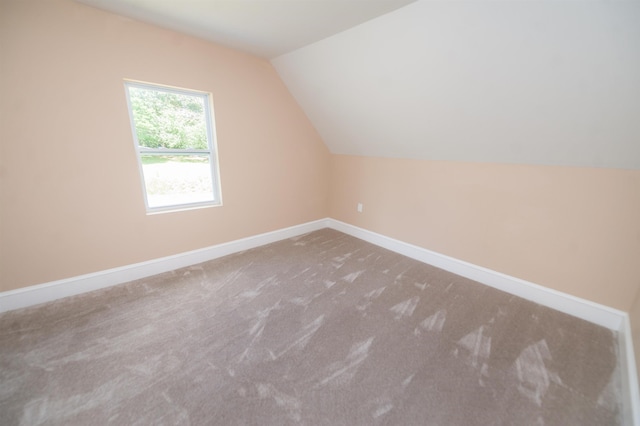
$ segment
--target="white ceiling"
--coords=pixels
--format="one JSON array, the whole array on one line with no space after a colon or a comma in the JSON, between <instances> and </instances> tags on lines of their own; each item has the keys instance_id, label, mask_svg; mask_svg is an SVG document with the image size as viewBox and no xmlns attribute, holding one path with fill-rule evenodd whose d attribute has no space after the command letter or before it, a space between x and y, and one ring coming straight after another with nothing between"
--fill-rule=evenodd
<instances>
[{"instance_id":1,"label":"white ceiling","mask_svg":"<svg viewBox=\"0 0 640 426\"><path fill-rule=\"evenodd\" d=\"M206 39L223 45L270 59L330 36L410 3L416 0L76 0L82 3L150 23Z\"/></svg>"},{"instance_id":2,"label":"white ceiling","mask_svg":"<svg viewBox=\"0 0 640 426\"><path fill-rule=\"evenodd\" d=\"M531 1L485 0L204 0L76 0L94 6L193 35L268 58L333 153L383 157L640 169L640 0Z\"/></svg>"},{"instance_id":3,"label":"white ceiling","mask_svg":"<svg viewBox=\"0 0 640 426\"><path fill-rule=\"evenodd\" d=\"M272 60L281 77L333 153L383 157L640 169L640 1L595 1L581 2L540 1L530 2L488 1L419 1L341 33Z\"/></svg>"}]
</instances>

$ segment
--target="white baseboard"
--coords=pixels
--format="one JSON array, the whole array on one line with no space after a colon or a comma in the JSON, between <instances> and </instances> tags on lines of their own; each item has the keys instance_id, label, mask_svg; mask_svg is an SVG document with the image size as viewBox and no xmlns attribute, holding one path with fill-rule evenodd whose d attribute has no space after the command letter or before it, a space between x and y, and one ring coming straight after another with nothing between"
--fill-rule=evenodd
<instances>
[{"instance_id":1,"label":"white baseboard","mask_svg":"<svg viewBox=\"0 0 640 426\"><path fill-rule=\"evenodd\" d=\"M548 288L444 255L348 224L329 218L329 227L406 256L509 293L554 309L608 328L614 330L620 330L625 316L624 312L599 304Z\"/></svg>"},{"instance_id":2,"label":"white baseboard","mask_svg":"<svg viewBox=\"0 0 640 426\"><path fill-rule=\"evenodd\" d=\"M626 314L619 335L619 353L621 360L621 368L622 384L623 390L628 390L627 400L624 406L623 419L633 419L629 424L637 426L640 426L640 389L638 381L638 374L635 361L634 349L632 339L632 332L628 314Z\"/></svg>"},{"instance_id":3,"label":"white baseboard","mask_svg":"<svg viewBox=\"0 0 640 426\"><path fill-rule=\"evenodd\" d=\"M0 313L31 306L131 281L155 275L217 258L270 243L310 232L327 227L327 219L323 219L306 223L196 250L125 266L23 288L0 293Z\"/></svg>"},{"instance_id":4,"label":"white baseboard","mask_svg":"<svg viewBox=\"0 0 640 426\"><path fill-rule=\"evenodd\" d=\"M626 424L640 426L640 398L630 324L628 313L564 293L444 255L333 219L328 219L328 227L414 259L520 297L605 327L618 332L622 382L625 395L623 406L623 418Z\"/></svg>"},{"instance_id":5,"label":"white baseboard","mask_svg":"<svg viewBox=\"0 0 640 426\"><path fill-rule=\"evenodd\" d=\"M134 264L0 293L0 312L8 311L135 280L210 260L277 241L328 227L409 257L506 292L614 330L621 330L626 316L624 312L504 274L444 255L333 219L327 218L192 251Z\"/></svg>"}]
</instances>

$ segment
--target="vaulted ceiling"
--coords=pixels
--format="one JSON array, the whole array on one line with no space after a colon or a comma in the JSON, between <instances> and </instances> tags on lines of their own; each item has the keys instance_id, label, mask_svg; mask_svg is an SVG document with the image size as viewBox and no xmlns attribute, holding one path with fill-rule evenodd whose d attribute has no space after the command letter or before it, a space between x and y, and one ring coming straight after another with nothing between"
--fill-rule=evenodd
<instances>
[{"instance_id":1,"label":"vaulted ceiling","mask_svg":"<svg viewBox=\"0 0 640 426\"><path fill-rule=\"evenodd\" d=\"M628 168L640 168L640 2L509 2L505 1L447 2L419 1L324 40L272 60L290 90L302 106L333 153L444 160Z\"/></svg>"},{"instance_id":2,"label":"vaulted ceiling","mask_svg":"<svg viewBox=\"0 0 640 426\"><path fill-rule=\"evenodd\" d=\"M123 15L199 37L262 57L270 59L327 37L415 1L416 0L76 0L83 3Z\"/></svg>"},{"instance_id":3,"label":"vaulted ceiling","mask_svg":"<svg viewBox=\"0 0 640 426\"><path fill-rule=\"evenodd\" d=\"M640 169L640 1L597 0L568 2L552 1L439 1L375 0L359 1L327 0L237 0L231 1L79 0L106 9L213 40L269 59L333 153L385 157Z\"/></svg>"}]
</instances>

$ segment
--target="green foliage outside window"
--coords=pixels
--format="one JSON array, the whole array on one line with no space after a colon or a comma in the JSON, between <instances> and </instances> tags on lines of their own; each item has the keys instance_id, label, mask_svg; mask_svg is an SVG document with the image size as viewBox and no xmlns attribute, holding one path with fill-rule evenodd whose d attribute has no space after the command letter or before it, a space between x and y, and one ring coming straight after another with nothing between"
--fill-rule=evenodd
<instances>
[{"instance_id":1,"label":"green foliage outside window","mask_svg":"<svg viewBox=\"0 0 640 426\"><path fill-rule=\"evenodd\" d=\"M146 148L187 149L208 149L203 99L199 97L135 87L131 87L129 92L132 111L139 145Z\"/></svg>"}]
</instances>

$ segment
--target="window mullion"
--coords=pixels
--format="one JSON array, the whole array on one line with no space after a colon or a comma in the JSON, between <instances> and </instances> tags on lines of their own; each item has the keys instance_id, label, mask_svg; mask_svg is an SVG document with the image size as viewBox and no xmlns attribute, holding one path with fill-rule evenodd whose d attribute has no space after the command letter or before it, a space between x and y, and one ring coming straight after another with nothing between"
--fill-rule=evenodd
<instances>
[{"instance_id":1,"label":"window mullion","mask_svg":"<svg viewBox=\"0 0 640 426\"><path fill-rule=\"evenodd\" d=\"M185 155L192 154L209 154L212 152L209 150L200 150L182 149L178 150L166 149L157 149L139 148L140 154L157 154L161 155L174 154L181 154Z\"/></svg>"}]
</instances>

